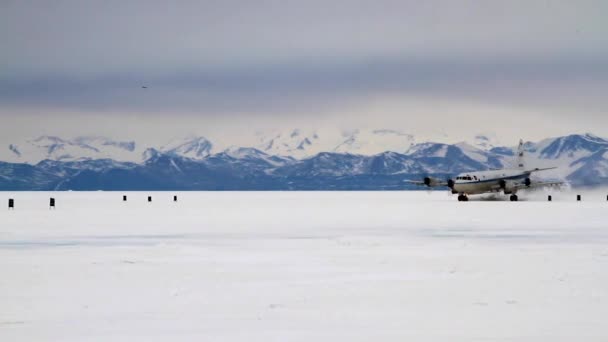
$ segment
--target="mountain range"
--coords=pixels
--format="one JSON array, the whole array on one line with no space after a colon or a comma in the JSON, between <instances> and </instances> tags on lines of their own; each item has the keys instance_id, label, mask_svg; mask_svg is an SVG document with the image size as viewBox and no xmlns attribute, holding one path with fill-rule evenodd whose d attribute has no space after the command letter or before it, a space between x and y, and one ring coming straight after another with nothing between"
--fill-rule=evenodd
<instances>
[{"instance_id":1,"label":"mountain range","mask_svg":"<svg viewBox=\"0 0 608 342\"><path fill-rule=\"evenodd\" d=\"M173 140L161 146L145 146L133 141L118 141L103 137L80 137L69 139L51 136L43 136L22 142L9 144L0 150L0 190L395 190L416 188L403 181L430 176L445 178L461 172L510 167L515 154L516 146L503 146L487 135L478 135L469 142L445 143L417 138L413 135L389 129L369 130L354 130L333 135L295 129L287 131L257 134L254 143L247 147L224 146L204 137L192 136ZM588 133L548 138L540 141L525 143L527 168L558 166L558 169L543 173L541 177L564 180L574 187L608 185L608 140Z\"/></svg>"}]
</instances>

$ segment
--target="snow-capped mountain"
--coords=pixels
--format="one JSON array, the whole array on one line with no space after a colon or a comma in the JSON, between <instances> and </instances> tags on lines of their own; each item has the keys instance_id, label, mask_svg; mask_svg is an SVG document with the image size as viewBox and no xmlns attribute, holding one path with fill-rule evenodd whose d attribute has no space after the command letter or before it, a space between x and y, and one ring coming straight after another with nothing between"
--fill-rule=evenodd
<instances>
[{"instance_id":1,"label":"snow-capped mountain","mask_svg":"<svg viewBox=\"0 0 608 342\"><path fill-rule=\"evenodd\" d=\"M167 154L180 156L196 160L200 160L210 155L214 146L207 138L203 137L190 136L185 138L175 139L159 149L161 152Z\"/></svg>"},{"instance_id":2,"label":"snow-capped mountain","mask_svg":"<svg viewBox=\"0 0 608 342\"><path fill-rule=\"evenodd\" d=\"M404 153L410 149L415 143L414 136L400 131L388 129L378 129L374 130L356 130L343 133L344 139L341 143L334 148L333 152L357 154L368 155L372 155L384 152L391 152Z\"/></svg>"},{"instance_id":3,"label":"snow-capped mountain","mask_svg":"<svg viewBox=\"0 0 608 342\"><path fill-rule=\"evenodd\" d=\"M37 138L18 143L9 144L5 149L0 150L0 160L11 162L34 164L42 160L69 161L97 159L110 159L121 161L141 162L143 160L141 152L135 142L131 141L117 141L102 137L77 137L73 139L65 139L54 136L42 136Z\"/></svg>"},{"instance_id":4,"label":"snow-capped mountain","mask_svg":"<svg viewBox=\"0 0 608 342\"><path fill-rule=\"evenodd\" d=\"M231 147L222 152L225 155L236 160L245 161L262 161L268 163L269 166L277 167L286 165L294 162L296 160L293 158L280 156L270 155L259 150L254 148L238 147Z\"/></svg>"},{"instance_id":5,"label":"snow-capped mountain","mask_svg":"<svg viewBox=\"0 0 608 342\"><path fill-rule=\"evenodd\" d=\"M296 158L301 158L313 155L322 151L327 148L327 141L324 145L319 135L316 131L305 131L301 129L293 129L293 130L281 132L282 131L260 132L256 133L256 141L253 147L268 154L284 156L290 156Z\"/></svg>"},{"instance_id":6,"label":"snow-capped mountain","mask_svg":"<svg viewBox=\"0 0 608 342\"><path fill-rule=\"evenodd\" d=\"M329 135L330 132L307 132L292 129L288 134L258 135L258 138L268 143L265 147L277 153L272 153L250 146L217 147L210 139L198 136L177 139L161 147L143 146L131 141L117 141L101 137L79 137L71 139L49 136L44 136L21 143L8 144L0 157L0 189L120 189L125 188L148 189L401 189L409 187L403 180L432 175L444 177L462 172L513 166L516 146L498 146L489 139L475 137L474 142L449 143L422 141L418 142L409 134L388 130L357 130ZM541 176L565 180L576 186L608 184L608 140L590 134L574 135L550 138L535 142L525 142L527 168L558 166L558 169L545 172ZM294 156L287 154L295 146Z\"/></svg>"},{"instance_id":7,"label":"snow-capped mountain","mask_svg":"<svg viewBox=\"0 0 608 342\"><path fill-rule=\"evenodd\" d=\"M577 170L566 176L572 185L583 185L585 186L604 185L608 183L608 148L603 148L587 156L579 159L571 164L571 168Z\"/></svg>"},{"instance_id":8,"label":"snow-capped mountain","mask_svg":"<svg viewBox=\"0 0 608 342\"><path fill-rule=\"evenodd\" d=\"M454 145L462 151L462 153L466 156L484 165L489 168L494 169L509 167L513 166L515 148L503 148L491 146L491 150L481 149L466 142L461 142Z\"/></svg>"},{"instance_id":9,"label":"snow-capped mountain","mask_svg":"<svg viewBox=\"0 0 608 342\"><path fill-rule=\"evenodd\" d=\"M572 135L544 140L537 144L536 147L538 154L538 158L543 159L550 159L554 160L559 159L577 159L588 156L600 149L608 147L608 141L604 139L588 133L583 135Z\"/></svg>"},{"instance_id":10,"label":"snow-capped mountain","mask_svg":"<svg viewBox=\"0 0 608 342\"><path fill-rule=\"evenodd\" d=\"M430 171L441 170L441 172L446 172L453 173L457 170L464 171L472 171L487 168L487 166L480 161L470 157L459 146L439 143L422 143L413 146L408 152L408 156L415 159L425 166L425 169ZM469 153L474 150L471 146ZM476 158L479 155L475 154Z\"/></svg>"},{"instance_id":11,"label":"snow-capped mountain","mask_svg":"<svg viewBox=\"0 0 608 342\"><path fill-rule=\"evenodd\" d=\"M310 157L322 152L347 153L351 154L372 155L387 151L403 153L409 149L415 142L414 136L410 134L396 130L388 129L370 129L336 130L329 129L319 130L312 130L295 129L287 131L273 131L269 133L258 132L254 147L268 154L288 156L299 159Z\"/></svg>"},{"instance_id":12,"label":"snow-capped mountain","mask_svg":"<svg viewBox=\"0 0 608 342\"><path fill-rule=\"evenodd\" d=\"M386 174L390 175L401 174L408 174L425 173L424 167L413 158L406 155L394 152L385 152L372 156L369 162L369 174Z\"/></svg>"},{"instance_id":13,"label":"snow-capped mountain","mask_svg":"<svg viewBox=\"0 0 608 342\"><path fill-rule=\"evenodd\" d=\"M278 173L293 177L335 176L336 177L362 174L367 168L366 160L362 156L349 154L342 154L327 152L322 152L313 157L305 159L298 163L291 165L279 170Z\"/></svg>"},{"instance_id":14,"label":"snow-capped mountain","mask_svg":"<svg viewBox=\"0 0 608 342\"><path fill-rule=\"evenodd\" d=\"M525 160L528 167L547 167L560 166L555 170L546 171L545 175L549 177L564 179L568 178L579 169L586 164L582 162L578 162L602 150L608 148L608 141L589 133L584 134L574 134L566 136L549 138L536 142L525 142L526 156ZM583 175L583 173L578 173L578 175Z\"/></svg>"}]
</instances>

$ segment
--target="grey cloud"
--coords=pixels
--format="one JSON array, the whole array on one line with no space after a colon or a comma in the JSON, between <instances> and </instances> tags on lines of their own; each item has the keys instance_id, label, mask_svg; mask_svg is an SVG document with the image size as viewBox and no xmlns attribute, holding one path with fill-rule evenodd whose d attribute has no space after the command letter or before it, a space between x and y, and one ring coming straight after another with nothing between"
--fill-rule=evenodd
<instances>
[{"instance_id":1,"label":"grey cloud","mask_svg":"<svg viewBox=\"0 0 608 342\"><path fill-rule=\"evenodd\" d=\"M391 58L403 56L417 58L493 58L506 56L515 58L542 57L574 52L589 56L606 56L608 51L606 14L608 3L604 1L370 1L351 0L267 1L116 1L21 1L11 0L0 3L0 38L3 48L0 64L6 67L5 75L51 74L58 73L81 76L120 72L160 70L168 73L181 68L190 69L204 67L226 68L321 60L337 62L354 56L365 58Z\"/></svg>"},{"instance_id":2,"label":"grey cloud","mask_svg":"<svg viewBox=\"0 0 608 342\"><path fill-rule=\"evenodd\" d=\"M50 1L6 0L0 2L0 114L10 120L11 108L34 108L43 113L79 112L83 115L102 111L133 112L171 116L188 113L211 119L238 113L290 116L321 115L327 107L344 112L362 99L383 96L425 98L431 106L437 100L484 103L517 111L518 107L531 108L551 118L555 115L578 117L591 129L608 109L608 103L604 98L608 90L608 1L391 1L387 0L231 1L137 1L119 0L98 1L62 0Z\"/></svg>"},{"instance_id":3,"label":"grey cloud","mask_svg":"<svg viewBox=\"0 0 608 342\"><path fill-rule=\"evenodd\" d=\"M506 105L531 104L539 106L564 106L568 107L593 104L606 110L603 95L608 88L608 61L568 58L549 60L433 60L376 60L321 64L289 64L264 67L218 71L195 70L164 75L130 73L112 74L86 79L65 77L32 78L0 81L0 101L5 104L78 109L121 109L151 111L197 111L201 113L260 112L297 112L298 108L313 109L317 106L339 105L354 98L386 94L409 96L420 96L500 103Z\"/></svg>"}]
</instances>

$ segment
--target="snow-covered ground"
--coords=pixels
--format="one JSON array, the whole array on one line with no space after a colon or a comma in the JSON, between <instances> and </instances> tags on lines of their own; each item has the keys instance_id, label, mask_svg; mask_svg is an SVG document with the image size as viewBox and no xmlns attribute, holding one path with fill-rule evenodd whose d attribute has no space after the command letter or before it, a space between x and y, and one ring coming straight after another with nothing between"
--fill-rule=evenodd
<instances>
[{"instance_id":1,"label":"snow-covered ground","mask_svg":"<svg viewBox=\"0 0 608 342\"><path fill-rule=\"evenodd\" d=\"M608 337L608 206L605 193L583 194L583 201L577 204L574 193L554 194L554 201L549 203L542 192L526 202L484 201L458 202L443 192L202 192L177 193L178 203L172 202L173 193L152 193L153 203L146 202L148 193L128 193L128 202L122 202L123 193L105 192L24 193L0 193L0 341L555 341L606 341ZM8 197L16 199L15 211L5 209ZM57 199L57 210L48 210L48 197Z\"/></svg>"}]
</instances>

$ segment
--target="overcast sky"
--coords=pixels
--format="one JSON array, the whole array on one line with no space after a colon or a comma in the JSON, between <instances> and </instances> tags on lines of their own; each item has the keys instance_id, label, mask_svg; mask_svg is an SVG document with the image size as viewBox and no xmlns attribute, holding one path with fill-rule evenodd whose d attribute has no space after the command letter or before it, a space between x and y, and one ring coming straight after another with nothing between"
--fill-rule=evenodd
<instances>
[{"instance_id":1,"label":"overcast sky","mask_svg":"<svg viewBox=\"0 0 608 342\"><path fill-rule=\"evenodd\" d=\"M0 0L0 131L2 143L44 134L73 135L98 134L151 141L181 134L223 134L236 137L253 129L302 127L375 128L395 128L421 135L441 128L455 139L466 139L478 132L493 132L503 139L532 138L587 131L608 137L608 1L339 1L335 0L279 1L82 1L50 1Z\"/></svg>"}]
</instances>

